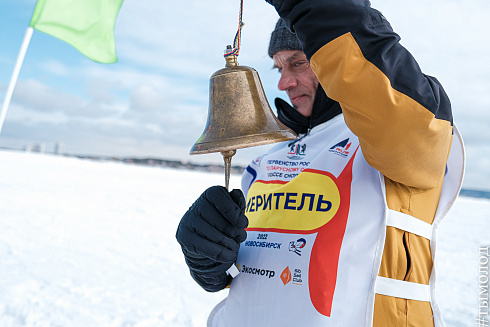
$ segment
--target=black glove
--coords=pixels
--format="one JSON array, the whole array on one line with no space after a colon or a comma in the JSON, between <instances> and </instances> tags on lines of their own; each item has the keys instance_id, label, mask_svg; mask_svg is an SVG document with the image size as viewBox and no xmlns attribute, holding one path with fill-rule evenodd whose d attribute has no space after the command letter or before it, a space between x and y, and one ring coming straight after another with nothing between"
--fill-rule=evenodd
<instances>
[{"instance_id":1,"label":"black glove","mask_svg":"<svg viewBox=\"0 0 490 327\"><path fill-rule=\"evenodd\" d=\"M246 240L246 233L245 229L248 225L248 220L244 214L245 208L245 200L242 192L238 189L228 192L223 186L213 186L204 191L182 218L178 227L176 235L177 240L181 246L192 277L204 289L211 292L219 291L227 286L231 280L230 276L226 274L226 270L236 261L240 243Z\"/></svg>"}]
</instances>

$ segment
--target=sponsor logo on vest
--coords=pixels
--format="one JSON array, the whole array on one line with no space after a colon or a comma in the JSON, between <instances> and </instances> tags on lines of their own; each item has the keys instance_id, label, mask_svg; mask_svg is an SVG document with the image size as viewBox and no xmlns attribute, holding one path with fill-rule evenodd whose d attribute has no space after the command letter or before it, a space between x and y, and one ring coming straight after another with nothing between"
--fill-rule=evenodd
<instances>
[{"instance_id":1,"label":"sponsor logo on vest","mask_svg":"<svg viewBox=\"0 0 490 327\"><path fill-rule=\"evenodd\" d=\"M301 269L294 269L294 272L292 273L288 265L282 272L280 277L284 285L286 285L292 281L292 284L298 285L302 285Z\"/></svg>"},{"instance_id":2,"label":"sponsor logo on vest","mask_svg":"<svg viewBox=\"0 0 490 327\"><path fill-rule=\"evenodd\" d=\"M243 246L252 247L256 247L274 249L280 250L282 243L271 242L265 241L246 241ZM267 240L269 234L265 233L260 233L258 234L257 235L257 240Z\"/></svg>"},{"instance_id":3,"label":"sponsor logo on vest","mask_svg":"<svg viewBox=\"0 0 490 327\"><path fill-rule=\"evenodd\" d=\"M282 243L277 243L262 241L246 241L243 246L254 247L267 248L271 249L275 249L280 250Z\"/></svg>"},{"instance_id":4,"label":"sponsor logo on vest","mask_svg":"<svg viewBox=\"0 0 490 327\"><path fill-rule=\"evenodd\" d=\"M267 240L266 239L268 238L268 234L267 233L261 234L260 233L257 235L257 239Z\"/></svg>"},{"instance_id":5,"label":"sponsor logo on vest","mask_svg":"<svg viewBox=\"0 0 490 327\"><path fill-rule=\"evenodd\" d=\"M288 158L292 160L302 160L306 154L306 150L307 146L306 144L301 144L301 140L300 142L292 142L289 146Z\"/></svg>"},{"instance_id":6,"label":"sponsor logo on vest","mask_svg":"<svg viewBox=\"0 0 490 327\"><path fill-rule=\"evenodd\" d=\"M289 251L291 251L295 253L300 256L301 256L301 249L305 247L306 243L306 240L303 238L301 238L295 241L291 241L289 244Z\"/></svg>"},{"instance_id":7,"label":"sponsor logo on vest","mask_svg":"<svg viewBox=\"0 0 490 327\"><path fill-rule=\"evenodd\" d=\"M254 161L253 159L252 163L260 167L260 162L261 164L262 158L265 156L261 156L257 157Z\"/></svg>"},{"instance_id":8,"label":"sponsor logo on vest","mask_svg":"<svg viewBox=\"0 0 490 327\"><path fill-rule=\"evenodd\" d=\"M308 238L308 246L312 248L307 270L303 269L295 270L297 267L287 267L280 273L279 278L284 285L304 283L304 287L308 286L311 302L318 313L330 318L339 269L340 254L348 220L351 201L352 169L356 150L346 137L345 141L329 150L347 155L349 159L341 174L336 176L329 172L309 167L303 171L295 178L290 181L270 180L257 180L249 187L247 202L247 216L249 220L247 231L266 234L270 232L288 234L311 234L315 232L314 241L303 235L295 236ZM295 258L300 261L304 261L308 251L302 251L302 258ZM304 272L306 280L302 279ZM268 253L279 253L274 251ZM288 238L288 243L292 240ZM280 260L285 259L281 256Z\"/></svg>"},{"instance_id":9,"label":"sponsor logo on vest","mask_svg":"<svg viewBox=\"0 0 490 327\"><path fill-rule=\"evenodd\" d=\"M267 165L273 165L289 167L308 167L310 164L310 162L297 162L293 161L275 160L267 160ZM271 170L271 168L267 166L267 170Z\"/></svg>"},{"instance_id":10,"label":"sponsor logo on vest","mask_svg":"<svg viewBox=\"0 0 490 327\"><path fill-rule=\"evenodd\" d=\"M281 276L280 277L284 285L288 284L291 281L292 277L291 272L288 265L288 267L285 268L281 274Z\"/></svg>"},{"instance_id":11,"label":"sponsor logo on vest","mask_svg":"<svg viewBox=\"0 0 490 327\"><path fill-rule=\"evenodd\" d=\"M241 273L245 273L255 275L271 278L273 278L275 275L275 271L252 267L248 267L244 265L242 266L239 265L238 267L241 267L240 271Z\"/></svg>"},{"instance_id":12,"label":"sponsor logo on vest","mask_svg":"<svg viewBox=\"0 0 490 327\"><path fill-rule=\"evenodd\" d=\"M249 220L248 230L263 228L285 229L299 231L313 230L326 224L334 217L340 205L340 195L334 177L318 170L306 169L290 182L276 181L263 181L259 180L253 183L249 190L247 199L246 214ZM287 241L285 248L289 245Z\"/></svg>"},{"instance_id":13,"label":"sponsor logo on vest","mask_svg":"<svg viewBox=\"0 0 490 327\"><path fill-rule=\"evenodd\" d=\"M323 194L304 193L282 192L275 192L267 194L259 195L250 197L247 203L246 212L268 211L284 209L285 210L302 210L304 209L309 211L324 212L330 211L332 207L332 202L325 199Z\"/></svg>"},{"instance_id":14,"label":"sponsor logo on vest","mask_svg":"<svg viewBox=\"0 0 490 327\"><path fill-rule=\"evenodd\" d=\"M294 161L274 160L268 160L266 169L268 170L267 177L270 178L282 178L291 179L295 177L304 170L310 166L310 162L302 162L304 161L298 162Z\"/></svg>"},{"instance_id":15,"label":"sponsor logo on vest","mask_svg":"<svg viewBox=\"0 0 490 327\"><path fill-rule=\"evenodd\" d=\"M300 285L302 285L302 279L301 270L299 269L294 269L292 281L293 281L293 284Z\"/></svg>"},{"instance_id":16,"label":"sponsor logo on vest","mask_svg":"<svg viewBox=\"0 0 490 327\"><path fill-rule=\"evenodd\" d=\"M353 143L349 143L349 138L348 138L344 140L331 147L329 150L329 152L331 152L342 157L346 158L349 154L350 152L346 150L348 150L352 144Z\"/></svg>"}]
</instances>

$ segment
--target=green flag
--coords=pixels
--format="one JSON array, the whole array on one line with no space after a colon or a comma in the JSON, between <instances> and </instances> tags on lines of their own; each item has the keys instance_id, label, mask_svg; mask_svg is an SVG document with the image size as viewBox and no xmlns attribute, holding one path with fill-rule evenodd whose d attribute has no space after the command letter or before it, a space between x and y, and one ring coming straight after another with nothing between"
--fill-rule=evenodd
<instances>
[{"instance_id":1,"label":"green flag","mask_svg":"<svg viewBox=\"0 0 490 327\"><path fill-rule=\"evenodd\" d=\"M33 15L30 26L39 31L49 34L62 40L73 46L83 54L92 60L103 63L113 63L117 61L115 46L114 34L115 22L123 0L38 0Z\"/></svg>"}]
</instances>

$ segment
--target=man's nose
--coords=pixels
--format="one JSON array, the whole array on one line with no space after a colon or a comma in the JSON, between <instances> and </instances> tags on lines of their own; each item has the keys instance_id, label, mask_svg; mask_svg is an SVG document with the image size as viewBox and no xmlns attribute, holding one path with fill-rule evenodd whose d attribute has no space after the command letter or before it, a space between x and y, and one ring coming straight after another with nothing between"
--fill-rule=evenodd
<instances>
[{"instance_id":1,"label":"man's nose","mask_svg":"<svg viewBox=\"0 0 490 327\"><path fill-rule=\"evenodd\" d=\"M293 74L289 73L291 72L283 71L281 74L281 76L278 83L278 89L282 91L284 91L296 86L297 85L297 81Z\"/></svg>"}]
</instances>

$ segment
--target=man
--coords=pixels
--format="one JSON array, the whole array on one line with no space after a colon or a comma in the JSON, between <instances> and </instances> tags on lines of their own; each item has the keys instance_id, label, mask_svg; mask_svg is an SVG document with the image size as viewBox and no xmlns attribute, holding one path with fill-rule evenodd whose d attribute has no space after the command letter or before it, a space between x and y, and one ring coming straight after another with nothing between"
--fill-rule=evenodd
<instances>
[{"instance_id":1,"label":"man","mask_svg":"<svg viewBox=\"0 0 490 327\"><path fill-rule=\"evenodd\" d=\"M300 134L296 141L280 143L250 164L243 175L242 188L247 200L238 189L228 193L223 187L212 187L205 191L182 218L176 234L193 278L207 291L217 291L230 285L229 296L212 311L208 326L440 326L445 325L434 298L433 257L435 253L435 230L458 194L462 179L464 155L460 136L453 127L449 100L437 79L423 74L411 54L398 43L399 39L383 16L363 1L303 0L273 0L273 4L281 18L271 36L269 53L281 75L278 87L286 91L294 108L276 98L279 119ZM240 272L233 280L225 271L236 262Z\"/></svg>"}]
</instances>

